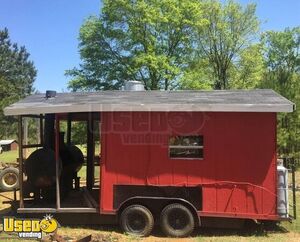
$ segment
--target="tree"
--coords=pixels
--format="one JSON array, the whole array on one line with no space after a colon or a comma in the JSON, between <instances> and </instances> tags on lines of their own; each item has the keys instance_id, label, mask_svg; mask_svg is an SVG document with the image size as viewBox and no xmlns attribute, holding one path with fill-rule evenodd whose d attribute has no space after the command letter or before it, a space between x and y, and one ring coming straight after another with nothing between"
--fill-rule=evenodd
<instances>
[{"instance_id":1,"label":"tree","mask_svg":"<svg viewBox=\"0 0 300 242\"><path fill-rule=\"evenodd\" d=\"M248 4L244 9L241 4L240 4L230 0L222 4L220 1L214 0L205 2L204 18L208 19L208 24L198 29L196 43L198 47L198 58L202 61L203 59L207 60L210 66L209 70L214 79L214 89L226 89L232 87L239 87L237 82L231 85L230 81L236 77L241 78L240 83L243 86L247 87L250 82L255 79L255 83L257 78L246 79L244 78L254 73L258 73L261 71L252 67L251 63L261 62L262 57L259 54L258 46L253 46L253 42L259 30L259 22L255 13L256 11L256 4ZM256 55L250 55L253 50L255 51ZM243 76L236 74L243 71ZM247 82L247 85L243 85Z\"/></svg>"},{"instance_id":2,"label":"tree","mask_svg":"<svg viewBox=\"0 0 300 242\"><path fill-rule=\"evenodd\" d=\"M251 89L259 87L264 73L265 67L264 58L261 44L254 44L246 48L241 51L238 58L233 62L231 62L227 70L230 77L227 87L229 89ZM191 62L180 80L180 89L211 89L216 88L216 77L214 69L210 63L209 59L205 56L196 58Z\"/></svg>"},{"instance_id":3,"label":"tree","mask_svg":"<svg viewBox=\"0 0 300 242\"><path fill-rule=\"evenodd\" d=\"M75 68L65 73L73 79L69 82L69 86L73 91L80 90L95 90L118 89L128 80L136 80L140 81L145 85L146 89L172 89L177 83L183 72L183 68L188 64L188 60L193 50L193 41L191 37L196 26L199 30L207 22L202 17L202 1L194 0L116 0L114 1L104 0L103 5L102 12L99 17L90 17L83 25L80 30L79 45L82 62L79 68Z\"/></svg>"},{"instance_id":4,"label":"tree","mask_svg":"<svg viewBox=\"0 0 300 242\"><path fill-rule=\"evenodd\" d=\"M214 85L214 81L213 69L210 64L209 60L206 58L199 58L197 57L190 61L181 78L179 81L179 89L192 90L208 90L213 89Z\"/></svg>"},{"instance_id":5,"label":"tree","mask_svg":"<svg viewBox=\"0 0 300 242\"><path fill-rule=\"evenodd\" d=\"M229 75L230 77L229 88L240 89L251 89L259 87L261 83L265 69L265 62L263 54L263 49L261 44L254 44L242 50L240 53L238 61L234 64L231 67Z\"/></svg>"},{"instance_id":6,"label":"tree","mask_svg":"<svg viewBox=\"0 0 300 242\"><path fill-rule=\"evenodd\" d=\"M14 117L4 117L3 112L3 108L24 97L29 94L33 91L33 83L35 79L36 75L36 70L32 61L29 60L29 54L24 46L18 47L17 43L12 43L9 37L8 29L7 31L6 27L4 30L0 30L0 138L12 136L16 137L16 128L14 124Z\"/></svg>"},{"instance_id":7,"label":"tree","mask_svg":"<svg viewBox=\"0 0 300 242\"><path fill-rule=\"evenodd\" d=\"M299 54L300 46L300 27L290 29L288 28L281 32L269 31L263 35L262 40L265 46L265 59L267 68L262 85L265 88L272 88L287 98L295 103L298 108L300 106L300 52ZM300 112L299 109L294 112L286 114L279 114L278 119L278 138L279 148L278 150L281 155L288 156L296 156L300 159Z\"/></svg>"}]
</instances>

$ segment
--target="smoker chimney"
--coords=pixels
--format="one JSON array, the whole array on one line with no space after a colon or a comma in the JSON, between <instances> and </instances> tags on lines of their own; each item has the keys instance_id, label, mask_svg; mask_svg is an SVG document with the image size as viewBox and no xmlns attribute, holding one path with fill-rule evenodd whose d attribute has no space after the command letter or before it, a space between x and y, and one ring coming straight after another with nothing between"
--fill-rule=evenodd
<instances>
[{"instance_id":1,"label":"smoker chimney","mask_svg":"<svg viewBox=\"0 0 300 242\"><path fill-rule=\"evenodd\" d=\"M55 122L55 114L45 114L44 131L44 148L49 148L53 150L54 150L55 146L55 134L54 130Z\"/></svg>"},{"instance_id":2,"label":"smoker chimney","mask_svg":"<svg viewBox=\"0 0 300 242\"><path fill-rule=\"evenodd\" d=\"M48 100L48 98L52 98L56 97L56 91L50 90L46 90L46 92L45 96Z\"/></svg>"}]
</instances>

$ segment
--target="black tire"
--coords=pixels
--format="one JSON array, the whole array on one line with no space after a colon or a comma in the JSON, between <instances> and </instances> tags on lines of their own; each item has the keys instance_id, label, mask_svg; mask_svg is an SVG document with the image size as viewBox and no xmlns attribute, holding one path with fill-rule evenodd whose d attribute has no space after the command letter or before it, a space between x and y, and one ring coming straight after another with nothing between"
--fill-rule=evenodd
<instances>
[{"instance_id":1,"label":"black tire","mask_svg":"<svg viewBox=\"0 0 300 242\"><path fill-rule=\"evenodd\" d=\"M130 235L141 237L145 237L147 236L152 232L154 224L154 219L152 214L150 210L145 207L141 205L130 205L122 211L120 218L120 223L122 230L126 233Z\"/></svg>"},{"instance_id":2,"label":"black tire","mask_svg":"<svg viewBox=\"0 0 300 242\"><path fill-rule=\"evenodd\" d=\"M5 191L11 191L19 188L19 171L17 168L11 167L7 167L9 168L6 168L0 172L0 190Z\"/></svg>"},{"instance_id":3,"label":"black tire","mask_svg":"<svg viewBox=\"0 0 300 242\"><path fill-rule=\"evenodd\" d=\"M175 203L167 206L162 210L160 218L160 224L161 228L165 235L169 236L170 237L186 237L190 235L193 231L195 227L195 222L194 217L190 209L183 205L181 204Z\"/></svg>"}]
</instances>

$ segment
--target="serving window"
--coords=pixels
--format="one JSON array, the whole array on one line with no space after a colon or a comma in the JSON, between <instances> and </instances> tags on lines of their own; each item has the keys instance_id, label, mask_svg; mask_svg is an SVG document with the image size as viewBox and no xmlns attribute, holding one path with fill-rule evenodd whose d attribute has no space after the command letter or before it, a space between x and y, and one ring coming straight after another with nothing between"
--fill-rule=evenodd
<instances>
[{"instance_id":1,"label":"serving window","mask_svg":"<svg viewBox=\"0 0 300 242\"><path fill-rule=\"evenodd\" d=\"M203 159L204 154L203 150L204 146L203 147L204 143L203 136L199 135L194 135L196 136L171 136L169 139L169 157L171 158L196 159Z\"/></svg>"}]
</instances>

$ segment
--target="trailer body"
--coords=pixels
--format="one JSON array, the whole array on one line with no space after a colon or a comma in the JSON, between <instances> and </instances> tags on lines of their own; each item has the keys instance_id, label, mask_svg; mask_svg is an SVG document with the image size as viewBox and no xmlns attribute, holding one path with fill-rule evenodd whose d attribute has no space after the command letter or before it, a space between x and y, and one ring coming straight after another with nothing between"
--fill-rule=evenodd
<instances>
[{"instance_id":1,"label":"trailer body","mask_svg":"<svg viewBox=\"0 0 300 242\"><path fill-rule=\"evenodd\" d=\"M19 115L20 178L23 182L23 156L22 149L34 146L22 144L22 118L29 115L40 117L40 127L45 127L44 133L48 134L37 147L44 146L44 140L50 140L56 155L56 194L56 206L47 208L32 208L24 203L23 185L20 181L20 205L18 212L23 213L71 213L99 213L99 215L117 215L124 229L130 223L129 214L135 212L143 215L149 225L142 235L147 235L151 232L154 221L160 216L163 230L168 236L178 236L177 232L172 231L164 218L174 211L179 211L189 218L187 228L180 236L189 234L196 225L201 225L201 219L211 217L278 221L284 219L277 212L277 142L276 138L277 112L292 112L295 108L293 103L271 90L240 90L238 91L180 91L176 92L146 91L133 92L119 91L106 91L95 93L64 93L45 98L42 94L33 95L5 109L5 115ZM68 121L67 143L71 144L71 121L87 121L87 184L85 189L92 191L94 186L94 121L98 121L101 153L99 158L100 184L96 201L88 202L88 207L64 207L60 192L59 166L60 124L62 120ZM89 200L89 195L84 199Z\"/></svg>"},{"instance_id":2,"label":"trailer body","mask_svg":"<svg viewBox=\"0 0 300 242\"><path fill-rule=\"evenodd\" d=\"M199 215L206 216L221 216L244 217L256 219L276 219L276 113L271 113L193 112L177 112L173 113L157 112L104 112L102 116L102 130L101 185L101 194L100 211L104 213L115 213L123 201L117 198L122 194L114 194L116 190L122 193L122 187L139 186L162 187L178 186L183 187L197 187L199 193L198 208ZM169 139L173 136L203 136L203 158L171 158L169 152ZM132 195L139 196L138 192ZM126 194L127 189L123 189Z\"/></svg>"}]
</instances>

